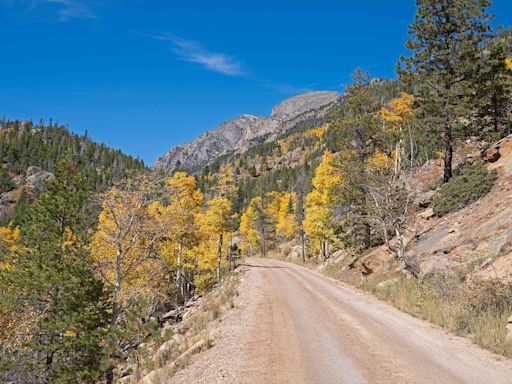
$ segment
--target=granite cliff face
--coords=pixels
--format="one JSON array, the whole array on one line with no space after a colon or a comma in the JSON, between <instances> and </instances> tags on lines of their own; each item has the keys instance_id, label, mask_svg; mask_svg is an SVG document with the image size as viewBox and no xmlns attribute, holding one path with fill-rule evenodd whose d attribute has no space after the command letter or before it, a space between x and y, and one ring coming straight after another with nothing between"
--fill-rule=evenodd
<instances>
[{"instance_id":1,"label":"granite cliff face","mask_svg":"<svg viewBox=\"0 0 512 384\"><path fill-rule=\"evenodd\" d=\"M289 98L275 106L270 117L260 117L252 115L244 114L223 123L217 129L204 133L192 142L176 146L155 162L153 168L160 171L171 172L177 169L185 170L191 172L197 172L203 167L214 162L217 158L234 153L243 153L253 145L272 140L301 122L307 119L325 116L341 99L341 95L336 92L324 91L320 92L313 92Z\"/></svg>"}]
</instances>

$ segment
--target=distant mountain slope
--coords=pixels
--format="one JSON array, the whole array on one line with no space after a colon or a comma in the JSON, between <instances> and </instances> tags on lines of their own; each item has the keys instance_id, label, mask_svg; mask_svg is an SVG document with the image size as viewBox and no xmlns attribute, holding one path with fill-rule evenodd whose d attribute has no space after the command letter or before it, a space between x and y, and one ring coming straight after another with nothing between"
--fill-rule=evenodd
<instances>
[{"instance_id":1,"label":"distant mountain slope","mask_svg":"<svg viewBox=\"0 0 512 384\"><path fill-rule=\"evenodd\" d=\"M216 129L205 133L192 142L176 146L155 162L154 169L169 172L179 169L191 172L197 172L203 167L211 164L220 157L235 153L243 153L253 146L257 144L274 140L281 134L307 119L325 116L341 99L341 95L337 92L322 91L313 92L289 98L275 106L270 117L260 117L248 114L244 114L223 123Z\"/></svg>"},{"instance_id":2,"label":"distant mountain slope","mask_svg":"<svg viewBox=\"0 0 512 384\"><path fill-rule=\"evenodd\" d=\"M0 224L5 224L12 216L14 208L20 199L30 201L37 197L44 187L44 183L53 176L52 172L56 164L63 159L71 159L79 168L81 173L86 179L88 187L93 190L100 190L109 186L117 179L125 175L128 170L145 170L145 165L141 160L125 154L121 151L93 141L86 135L78 135L71 132L65 127L53 124L35 124L31 121L7 120L0 120Z\"/></svg>"},{"instance_id":3,"label":"distant mountain slope","mask_svg":"<svg viewBox=\"0 0 512 384\"><path fill-rule=\"evenodd\" d=\"M35 124L31 121L7 120L0 120L0 161L3 169L13 177L25 173L28 167L33 166L37 167L44 171L51 172L53 168L62 158L70 158L82 168L82 173L87 177L91 187L95 188L110 185L112 181L123 174L128 169L145 169L144 163L140 159L124 154L121 150L112 148L104 144L92 141L87 135L78 135L71 132L64 126L53 124L46 125L42 124Z\"/></svg>"}]
</instances>

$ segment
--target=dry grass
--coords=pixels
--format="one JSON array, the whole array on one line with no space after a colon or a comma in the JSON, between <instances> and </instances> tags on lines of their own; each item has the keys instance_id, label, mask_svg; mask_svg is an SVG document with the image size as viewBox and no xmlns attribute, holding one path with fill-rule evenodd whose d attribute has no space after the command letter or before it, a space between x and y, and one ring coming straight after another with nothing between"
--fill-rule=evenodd
<instances>
[{"instance_id":1,"label":"dry grass","mask_svg":"<svg viewBox=\"0 0 512 384\"><path fill-rule=\"evenodd\" d=\"M389 272L362 278L360 274L348 272L346 268L347 263L343 261L326 266L323 272L330 277L343 281L373 294L378 298L388 302L397 308L416 317L432 322L456 334L471 339L475 344L507 357L512 357L512 342L506 339L507 332L506 327L508 317L512 315L512 285L498 280L486 281L467 281L464 277L446 276L439 275L419 280L406 278L394 268L390 267ZM474 272L476 266L472 264L466 273ZM475 264L481 264L481 259L486 259L487 255L476 261Z\"/></svg>"},{"instance_id":2,"label":"dry grass","mask_svg":"<svg viewBox=\"0 0 512 384\"><path fill-rule=\"evenodd\" d=\"M365 280L359 287L376 295L378 298L389 302L399 309L410 314L436 324L458 335L467 337L480 346L505 356L512 357L512 342L506 340L506 329L507 319L512 313L512 286L498 281L476 282L465 282L453 277L449 278L437 276L421 281L398 276L388 275L387 278L393 278L390 284L380 285L378 281Z\"/></svg>"},{"instance_id":3,"label":"dry grass","mask_svg":"<svg viewBox=\"0 0 512 384\"><path fill-rule=\"evenodd\" d=\"M172 328L164 330L161 337L151 342L149 357L144 359L137 359L133 372L130 377L126 378L122 383L131 383L154 384L165 383L180 370L188 366L193 355L209 348L213 345L213 340L210 334L210 330L214 322L226 311L235 306L235 297L239 295L238 288L240 280L240 272L236 271L224 279L221 284L203 297L198 305L185 314L183 321Z\"/></svg>"}]
</instances>

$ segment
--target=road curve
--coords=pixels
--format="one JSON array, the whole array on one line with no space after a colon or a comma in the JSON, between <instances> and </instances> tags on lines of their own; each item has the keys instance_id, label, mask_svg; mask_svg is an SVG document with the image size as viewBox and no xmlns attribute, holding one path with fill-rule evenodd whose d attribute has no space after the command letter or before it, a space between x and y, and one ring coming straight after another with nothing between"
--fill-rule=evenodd
<instances>
[{"instance_id":1,"label":"road curve","mask_svg":"<svg viewBox=\"0 0 512 384\"><path fill-rule=\"evenodd\" d=\"M178 375L173 382L183 382L192 378L198 383L249 383L253 384L286 383L358 383L436 383L512 384L512 361L494 355L471 344L468 340L451 335L425 322L403 313L388 305L300 266L275 260L251 258L246 263L248 270L240 290L246 297L234 318L226 320L225 340L237 338L230 343L221 338L210 353L212 360L206 363L199 357L191 371L197 376ZM228 355L228 362L218 368L215 357Z\"/></svg>"}]
</instances>

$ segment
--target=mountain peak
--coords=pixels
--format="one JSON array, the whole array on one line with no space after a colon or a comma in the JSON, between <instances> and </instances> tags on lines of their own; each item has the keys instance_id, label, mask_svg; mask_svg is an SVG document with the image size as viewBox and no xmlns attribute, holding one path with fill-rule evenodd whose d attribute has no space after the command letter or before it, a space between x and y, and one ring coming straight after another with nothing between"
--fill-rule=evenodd
<instances>
[{"instance_id":1,"label":"mountain peak","mask_svg":"<svg viewBox=\"0 0 512 384\"><path fill-rule=\"evenodd\" d=\"M271 116L287 119L295 117L308 111L316 109L325 105L333 103L340 99L340 95L338 92L330 91L315 91L304 94L288 98L275 106L272 110Z\"/></svg>"},{"instance_id":2,"label":"mountain peak","mask_svg":"<svg viewBox=\"0 0 512 384\"><path fill-rule=\"evenodd\" d=\"M155 162L153 169L169 172L180 169L192 172L197 172L203 167L212 163L221 156L237 153L243 153L253 145L273 140L278 136L307 118L324 116L341 98L340 93L329 91L317 91L291 97L274 106L270 117L261 117L250 114L243 114L222 123L215 129L206 132L191 142L176 146Z\"/></svg>"}]
</instances>

